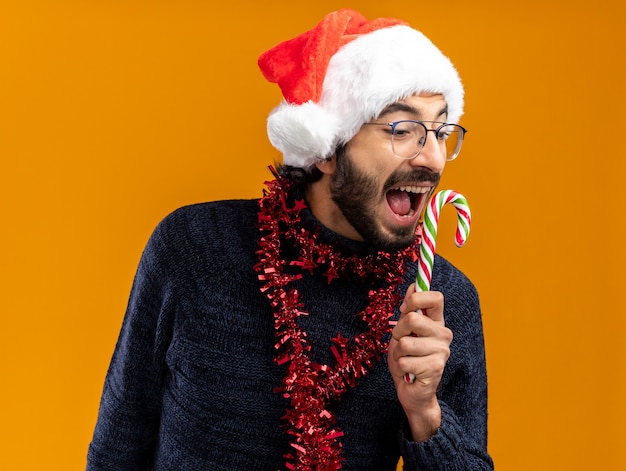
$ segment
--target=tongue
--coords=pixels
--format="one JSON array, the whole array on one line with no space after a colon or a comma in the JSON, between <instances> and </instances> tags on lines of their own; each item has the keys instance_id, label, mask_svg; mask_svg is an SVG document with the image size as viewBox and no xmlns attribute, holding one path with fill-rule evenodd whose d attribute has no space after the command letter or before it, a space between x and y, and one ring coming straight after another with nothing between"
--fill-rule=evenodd
<instances>
[{"instance_id":1,"label":"tongue","mask_svg":"<svg viewBox=\"0 0 626 471\"><path fill-rule=\"evenodd\" d=\"M405 216L410 213L411 207L411 200L407 192L398 190L391 190L387 192L387 200L390 207L393 212L399 215Z\"/></svg>"}]
</instances>

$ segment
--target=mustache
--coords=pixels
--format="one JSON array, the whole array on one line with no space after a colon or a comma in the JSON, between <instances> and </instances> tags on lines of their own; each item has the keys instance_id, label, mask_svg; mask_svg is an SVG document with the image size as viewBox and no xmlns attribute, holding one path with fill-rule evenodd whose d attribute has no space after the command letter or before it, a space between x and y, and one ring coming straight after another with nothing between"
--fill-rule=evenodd
<instances>
[{"instance_id":1,"label":"mustache","mask_svg":"<svg viewBox=\"0 0 626 471\"><path fill-rule=\"evenodd\" d=\"M383 188L385 192L401 183L411 183L419 186L419 184L426 182L432 183L436 187L439 183L441 177L440 173L434 172L425 168L415 169L409 172L394 172L387 180Z\"/></svg>"}]
</instances>

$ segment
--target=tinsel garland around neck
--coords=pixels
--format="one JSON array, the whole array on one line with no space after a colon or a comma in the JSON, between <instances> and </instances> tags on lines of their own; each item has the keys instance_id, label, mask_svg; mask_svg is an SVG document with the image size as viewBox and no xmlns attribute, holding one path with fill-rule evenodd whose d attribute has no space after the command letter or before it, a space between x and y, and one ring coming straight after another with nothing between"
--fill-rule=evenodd
<instances>
[{"instance_id":1,"label":"tinsel garland around neck","mask_svg":"<svg viewBox=\"0 0 626 471\"><path fill-rule=\"evenodd\" d=\"M318 232L306 230L301 223L301 211L306 208L305 200L295 200L292 207L288 207L288 196L291 184L271 169L277 179L266 183L267 189L259 204L258 222L262 235L257 253L259 261L255 268L264 284L261 289L269 299L274 312L277 356L275 362L288 368L281 385L275 390L289 400L291 407L283 418L287 421L286 430L291 437L292 452L285 455L287 469L297 471L332 471L340 469L343 460L341 439L342 435L331 406L381 359L387 348L385 337L392 329L391 320L394 309L402 301L398 286L402 281L407 261L416 261L419 239L410 247L392 254L381 251L367 255L345 255L338 252L332 245L320 242ZM356 276L360 278L374 275L382 287L368 291L369 305L357 314L367 325L367 330L351 339L343 337L340 332L332 340L331 351L336 361L334 365L319 364L311 360L312 345L297 322L298 317L308 315L296 289L289 284L303 277L298 271L320 273L327 278L329 285L335 278ZM291 261L283 259L283 243L296 249L297 257ZM295 274L284 273L287 266L296 267Z\"/></svg>"}]
</instances>

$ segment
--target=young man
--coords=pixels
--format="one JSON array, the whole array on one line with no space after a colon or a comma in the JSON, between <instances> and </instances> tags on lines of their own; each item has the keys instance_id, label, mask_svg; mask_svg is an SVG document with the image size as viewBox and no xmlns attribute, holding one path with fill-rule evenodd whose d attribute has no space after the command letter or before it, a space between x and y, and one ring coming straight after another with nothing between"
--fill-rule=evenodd
<instances>
[{"instance_id":1,"label":"young man","mask_svg":"<svg viewBox=\"0 0 626 471\"><path fill-rule=\"evenodd\" d=\"M406 469L476 470L494 468L486 449L486 375L482 327L477 293L470 281L444 259L437 257L430 292L415 292L419 217L447 162L457 156L465 130L457 124L462 113L463 89L455 68L425 36L395 18L369 21L351 9L330 13L313 29L264 53L258 61L265 78L280 85L285 99L268 118L268 137L285 157L261 200L213 202L178 209L157 227L142 256L119 339L105 383L98 421L89 451L87 470L394 470L401 455Z\"/></svg>"}]
</instances>

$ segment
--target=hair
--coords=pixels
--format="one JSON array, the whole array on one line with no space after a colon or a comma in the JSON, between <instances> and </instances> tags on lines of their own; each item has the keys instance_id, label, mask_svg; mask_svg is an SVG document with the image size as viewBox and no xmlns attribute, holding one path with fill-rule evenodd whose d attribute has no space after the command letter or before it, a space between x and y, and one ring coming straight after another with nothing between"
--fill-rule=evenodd
<instances>
[{"instance_id":1,"label":"hair","mask_svg":"<svg viewBox=\"0 0 626 471\"><path fill-rule=\"evenodd\" d=\"M307 185L315 182L322 178L323 173L315 166L308 168L303 168L282 164L277 165L277 171L280 176L298 185L303 184Z\"/></svg>"},{"instance_id":2,"label":"hair","mask_svg":"<svg viewBox=\"0 0 626 471\"><path fill-rule=\"evenodd\" d=\"M308 168L303 168L284 164L280 164L276 164L276 168L279 175L297 184L303 184L305 185L313 183L321 179L324 174L314 165ZM338 160L345 152L347 144L340 144L335 150L334 154Z\"/></svg>"}]
</instances>

